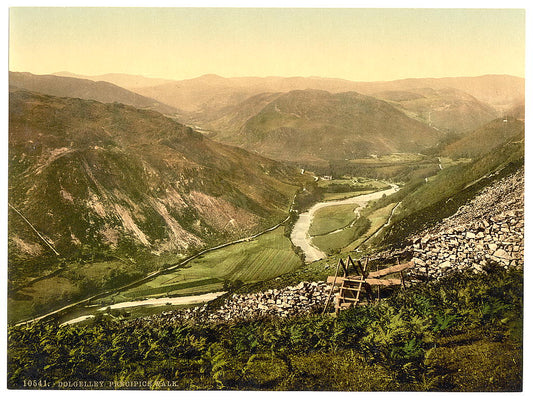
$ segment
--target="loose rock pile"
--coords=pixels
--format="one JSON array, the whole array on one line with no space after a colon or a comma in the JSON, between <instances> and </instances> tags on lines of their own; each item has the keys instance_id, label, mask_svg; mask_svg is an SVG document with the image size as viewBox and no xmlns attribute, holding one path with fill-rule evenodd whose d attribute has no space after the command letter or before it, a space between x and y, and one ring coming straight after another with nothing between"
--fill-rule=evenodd
<instances>
[{"instance_id":1,"label":"loose rock pile","mask_svg":"<svg viewBox=\"0 0 533 400\"><path fill-rule=\"evenodd\" d=\"M233 294L231 298L227 299L224 305L209 315L209 319L224 320L245 318L255 316L268 315L285 317L312 311L324 306L331 287L324 282L302 282L295 286L291 286L281 289L272 289L265 292L246 294Z\"/></svg>"},{"instance_id":2,"label":"loose rock pile","mask_svg":"<svg viewBox=\"0 0 533 400\"><path fill-rule=\"evenodd\" d=\"M156 323L184 320L198 320L215 322L245 319L266 316L286 317L320 310L324 307L331 288L326 282L301 282L297 285L279 289L272 289L264 292L244 294L234 294L225 300L222 306L214 310L208 310L207 305L186 309L165 312L161 314L144 317L143 319Z\"/></svg>"},{"instance_id":3,"label":"loose rock pile","mask_svg":"<svg viewBox=\"0 0 533 400\"><path fill-rule=\"evenodd\" d=\"M454 271L472 270L476 272L482 272L487 264L492 261L505 267L523 264L524 250L524 202L523 198L524 182L524 172L522 170L497 182L484 190L470 202L461 208L453 215L434 227L412 238L415 266L410 272L412 276L419 275L426 275L430 278L438 278Z\"/></svg>"}]
</instances>

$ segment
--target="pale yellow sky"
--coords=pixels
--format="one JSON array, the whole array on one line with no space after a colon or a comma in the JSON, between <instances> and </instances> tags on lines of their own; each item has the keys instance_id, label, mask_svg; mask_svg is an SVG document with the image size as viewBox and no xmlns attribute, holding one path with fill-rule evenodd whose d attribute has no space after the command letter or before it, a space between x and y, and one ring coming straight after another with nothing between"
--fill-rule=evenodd
<instances>
[{"instance_id":1,"label":"pale yellow sky","mask_svg":"<svg viewBox=\"0 0 533 400\"><path fill-rule=\"evenodd\" d=\"M38 74L66 71L80 74L93 75L115 72L173 79L186 79L209 73L225 76L317 76L342 78L361 81L388 80L414 77L474 76L488 74L506 74L524 76L525 52L525 11L509 9L476 10L440 9L318 9L160 8L10 8L10 43L9 68L13 71L27 71Z\"/></svg>"}]
</instances>

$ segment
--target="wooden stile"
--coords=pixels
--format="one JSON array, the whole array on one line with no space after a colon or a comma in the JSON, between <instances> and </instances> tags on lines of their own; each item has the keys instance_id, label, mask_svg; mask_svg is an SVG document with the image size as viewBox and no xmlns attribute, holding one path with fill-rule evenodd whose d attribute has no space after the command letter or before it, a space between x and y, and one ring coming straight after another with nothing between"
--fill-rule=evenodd
<instances>
[{"instance_id":1,"label":"wooden stile","mask_svg":"<svg viewBox=\"0 0 533 400\"><path fill-rule=\"evenodd\" d=\"M369 302L373 301L372 286L377 286L378 290L378 301L380 297L379 287L384 287L401 286L405 288L405 282L404 271L410 268L414 265L412 261L404 264L399 264L372 272L368 272L368 258L365 259L364 266L359 259L356 263L348 254L347 260L339 259L335 275L327 277L327 282L332 285L330 291L323 313L325 313L329 305L332 294L335 286L339 286L339 291L335 298L335 314L340 310L361 304L361 292L364 291L367 301ZM400 278L382 278L394 273L400 273ZM350 270L354 270L358 275L349 275ZM343 276L339 276L340 267L342 268Z\"/></svg>"}]
</instances>

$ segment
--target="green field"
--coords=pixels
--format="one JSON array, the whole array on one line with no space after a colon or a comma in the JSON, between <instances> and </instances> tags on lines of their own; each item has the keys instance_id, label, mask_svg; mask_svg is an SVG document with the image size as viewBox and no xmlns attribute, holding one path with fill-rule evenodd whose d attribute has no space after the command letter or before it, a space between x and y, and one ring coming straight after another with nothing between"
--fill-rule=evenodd
<instances>
[{"instance_id":1,"label":"green field","mask_svg":"<svg viewBox=\"0 0 533 400\"><path fill-rule=\"evenodd\" d=\"M314 245L326 253L330 254L342 249L343 253L352 251L376 232L382 226L386 223L392 210L396 206L396 202L373 211L365 216L358 218L352 226L348 226L344 229L338 232L316 236L313 237L312 241Z\"/></svg>"},{"instance_id":2,"label":"green field","mask_svg":"<svg viewBox=\"0 0 533 400\"><path fill-rule=\"evenodd\" d=\"M366 232L344 248L343 251L352 251L368 238L374 234L381 226L386 223L388 219L390 214L396 205L396 203L392 203L384 207L376 210L371 213L367 216L370 222L370 228Z\"/></svg>"},{"instance_id":3,"label":"green field","mask_svg":"<svg viewBox=\"0 0 533 400\"><path fill-rule=\"evenodd\" d=\"M149 297L194 295L223 289L224 284L238 281L249 283L269 279L296 269L301 263L300 259L293 251L289 239L283 235L283 226L249 242L245 242L210 252L192 261L185 267L174 272L156 277L151 281L104 300L116 302L125 301Z\"/></svg>"},{"instance_id":4,"label":"green field","mask_svg":"<svg viewBox=\"0 0 533 400\"><path fill-rule=\"evenodd\" d=\"M357 216L353 211L360 206L357 204L347 204L341 205L331 206L320 209L314 214L310 228L308 233L312 236L323 235L335 231L335 230L344 228L352 222Z\"/></svg>"},{"instance_id":5,"label":"green field","mask_svg":"<svg viewBox=\"0 0 533 400\"><path fill-rule=\"evenodd\" d=\"M375 189L371 189L373 190L355 191L346 192L334 193L324 193L323 196L323 200L326 201L341 200L352 197L363 195L374 192L377 190Z\"/></svg>"},{"instance_id":6,"label":"green field","mask_svg":"<svg viewBox=\"0 0 533 400\"><path fill-rule=\"evenodd\" d=\"M370 223L366 217L362 216L355 221L353 225L352 224L339 232L313 237L312 243L321 250L329 254L335 253L351 243L366 232L370 228Z\"/></svg>"}]
</instances>

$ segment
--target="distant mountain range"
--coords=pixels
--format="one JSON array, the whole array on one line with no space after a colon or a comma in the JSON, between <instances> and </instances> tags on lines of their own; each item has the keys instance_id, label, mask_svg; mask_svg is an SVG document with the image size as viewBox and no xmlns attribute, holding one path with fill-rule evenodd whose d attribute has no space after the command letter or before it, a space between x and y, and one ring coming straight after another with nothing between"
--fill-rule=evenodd
<instances>
[{"instance_id":1,"label":"distant mountain range","mask_svg":"<svg viewBox=\"0 0 533 400\"><path fill-rule=\"evenodd\" d=\"M130 90L139 87L147 87L171 83L174 81L166 79L150 78L140 75L136 75L116 73L111 73L94 76L91 76L75 74L65 71L54 73L51 75L81 79L85 79L98 82L99 81L104 81Z\"/></svg>"},{"instance_id":2,"label":"distant mountain range","mask_svg":"<svg viewBox=\"0 0 533 400\"><path fill-rule=\"evenodd\" d=\"M200 77L137 89L138 93L154 98L188 112L201 112L207 110L213 111L229 104L243 101L246 97L265 92L285 92L309 89L325 90L334 93L353 91L369 95L386 91L411 91L422 88L431 88L436 90L449 88L460 90L501 111L511 107L524 98L525 90L525 79L507 75L488 75L476 77L436 78L406 79L393 81L371 82L357 82L340 79L309 77L292 77L288 78L278 77L257 78L259 77L225 78L215 75L205 75Z\"/></svg>"},{"instance_id":3,"label":"distant mountain range","mask_svg":"<svg viewBox=\"0 0 533 400\"><path fill-rule=\"evenodd\" d=\"M156 99L188 112L198 112L205 108L216 108L228 103L230 98L233 103L239 102L252 95L267 92L284 92L309 89L325 90L333 93L353 91L369 95L386 91L411 91L422 88L443 89L450 88L460 90L501 111L509 108L522 101L525 95L525 78L507 75L486 75L474 77L414 78L389 81L359 82L333 78L309 77L246 77L226 78L212 74L205 75L195 78L175 81L142 77L138 75L116 74L108 74L96 76L77 75L66 72L61 72L54 75L75 77L97 81L107 81Z\"/></svg>"},{"instance_id":4,"label":"distant mountain range","mask_svg":"<svg viewBox=\"0 0 533 400\"><path fill-rule=\"evenodd\" d=\"M94 81L86 79L67 77L61 77L53 75L36 75L25 72L9 72L9 83L10 87L23 89L55 96L78 98L89 100L94 100L106 103L116 102L133 106L138 108L155 110L164 114L173 114L177 111L175 107L164 104L156 100L152 99L105 81Z\"/></svg>"},{"instance_id":5,"label":"distant mountain range","mask_svg":"<svg viewBox=\"0 0 533 400\"><path fill-rule=\"evenodd\" d=\"M300 179L297 171L240 149L217 143L159 113L117 103L107 104L82 99L62 98L13 89L10 93L9 135L9 203L19 212L51 243L63 257L75 257L87 251L106 254L132 254L136 252L180 252L245 235L277 222L285 216ZM9 227L10 257L14 269L30 261L32 268L38 268L38 260L52 255L47 246L18 214L10 211Z\"/></svg>"},{"instance_id":6,"label":"distant mountain range","mask_svg":"<svg viewBox=\"0 0 533 400\"><path fill-rule=\"evenodd\" d=\"M211 74L188 80L174 81L122 74L109 74L91 77L62 72L57 75L38 76L26 73L10 73L10 85L47 94L129 104L135 107L152 109L168 114L218 141L242 147L274 159L313 162L406 151L417 152L437 144L445 134L463 135L506 113L519 118L523 115L524 93L524 79L505 75L490 75L474 77L426 79L408 79L386 82L356 82L340 79L292 77L253 77L225 78Z\"/></svg>"}]
</instances>

